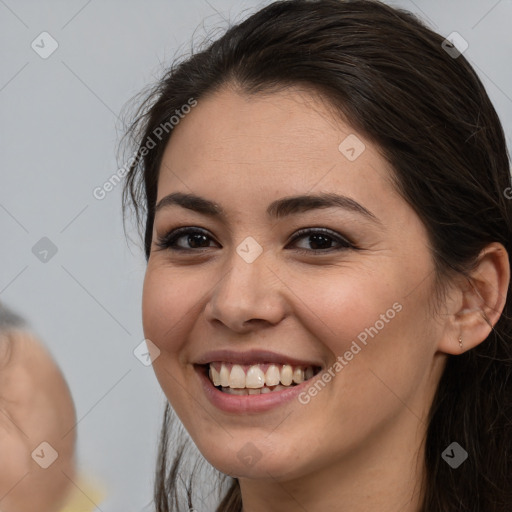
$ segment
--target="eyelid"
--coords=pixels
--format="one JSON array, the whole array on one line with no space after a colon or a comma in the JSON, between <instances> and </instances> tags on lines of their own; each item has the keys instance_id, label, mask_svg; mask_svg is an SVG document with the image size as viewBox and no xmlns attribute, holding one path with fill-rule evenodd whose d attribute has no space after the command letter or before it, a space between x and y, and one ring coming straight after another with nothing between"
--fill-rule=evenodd
<instances>
[{"instance_id":1,"label":"eyelid","mask_svg":"<svg viewBox=\"0 0 512 512\"><path fill-rule=\"evenodd\" d=\"M194 226L188 226L188 225L171 229L160 236L156 236L155 244L159 249L166 250L173 250L177 252L201 252L201 249L207 249L209 248L191 249L176 247L171 247L170 243L188 234L201 234L213 240L213 238L210 233L206 229Z\"/></svg>"},{"instance_id":2,"label":"eyelid","mask_svg":"<svg viewBox=\"0 0 512 512\"><path fill-rule=\"evenodd\" d=\"M299 238L309 235L318 233L325 234L337 241L339 243L345 244L349 247L356 248L356 244L349 238L336 232L336 231L327 228L321 227L316 227L312 226L314 227L303 228L294 233L289 243L293 242ZM328 252L325 250L317 250L320 252ZM315 250L308 250L311 252Z\"/></svg>"},{"instance_id":3,"label":"eyelid","mask_svg":"<svg viewBox=\"0 0 512 512\"><path fill-rule=\"evenodd\" d=\"M295 248L295 252L310 253L308 254L330 253L350 249L358 249L357 245L348 238L333 230L323 227L312 227L303 228L296 231L288 241L286 245L287 246L299 239L316 234L325 234L338 244L338 247L333 247L326 249L307 249ZM156 237L155 244L160 250L169 250L174 252L189 253L200 253L212 247L205 247L193 249L171 246L180 238L189 234L201 234L205 236L216 243L213 237L208 230L195 226L186 225L172 229L167 232L163 235Z\"/></svg>"}]
</instances>

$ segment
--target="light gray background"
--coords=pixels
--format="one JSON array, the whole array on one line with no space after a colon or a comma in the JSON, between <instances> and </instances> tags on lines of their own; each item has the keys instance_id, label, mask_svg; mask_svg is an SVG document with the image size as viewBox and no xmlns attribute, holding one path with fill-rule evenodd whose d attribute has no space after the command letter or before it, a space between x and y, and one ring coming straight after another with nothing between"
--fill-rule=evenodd
<instances>
[{"instance_id":1,"label":"light gray background","mask_svg":"<svg viewBox=\"0 0 512 512\"><path fill-rule=\"evenodd\" d=\"M133 355L133 350L143 339L140 315L141 286L146 263L139 245L126 243L122 229L119 186L102 201L93 198L92 189L103 184L122 164L115 159L122 126L117 117L126 101L159 75L178 50L187 51L193 38L198 41L215 27L226 27L225 17L236 22L267 2L225 0L35 1L0 0L0 106L1 110L0 263L0 299L28 318L61 366L74 396L78 415L79 453L81 467L105 481L109 495L97 510L108 511L140 512L151 500L156 451L164 399L151 368L144 367ZM512 0L405 0L388 3L404 7L418 14L443 36L457 30L470 44L464 55L475 65L502 120L509 144L512 125ZM41 59L30 46L32 42L43 31L49 32L60 46L48 59ZM45 235L57 246L58 252L44 264L30 250Z\"/></svg>"}]
</instances>

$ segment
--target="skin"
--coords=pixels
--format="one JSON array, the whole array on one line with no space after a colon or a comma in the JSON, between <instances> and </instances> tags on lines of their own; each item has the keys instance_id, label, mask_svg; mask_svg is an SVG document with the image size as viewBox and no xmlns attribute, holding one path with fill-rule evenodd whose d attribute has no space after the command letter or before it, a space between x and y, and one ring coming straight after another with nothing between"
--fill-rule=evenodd
<instances>
[{"instance_id":1,"label":"skin","mask_svg":"<svg viewBox=\"0 0 512 512\"><path fill-rule=\"evenodd\" d=\"M70 479L75 480L76 414L69 388L60 370L51 356L38 339L24 331L13 331L0 336L0 451L1 456L0 473L0 511L5 512L56 512L61 508L73 487ZM43 442L47 442L58 452L58 458L45 470L33 460L31 453ZM43 447L43 455L48 456L49 452L45 452ZM8 341L12 350L7 350ZM41 454L41 449L35 453Z\"/></svg>"},{"instance_id":2,"label":"skin","mask_svg":"<svg viewBox=\"0 0 512 512\"><path fill-rule=\"evenodd\" d=\"M458 354L484 340L490 329L481 312L494 324L504 305L509 274L507 254L499 244L491 245L477 270L480 296L462 280L450 284L442 305L435 302L434 268L425 228L416 213L391 186L391 168L371 142L333 114L324 100L306 90L293 89L265 95L247 96L229 86L205 98L176 126L163 157L158 183L158 201L172 192L193 193L215 202L226 211L226 218L217 219L174 205L160 209L155 216L152 249L144 282L143 321L145 334L161 351L152 366L162 389L204 457L220 471L240 478L244 511L320 510L411 512L419 510L424 435L428 410L448 354ZM211 349L267 349L307 360L320 360L326 370L346 352L360 333L377 322L395 302L403 307L306 406L295 400L263 413L241 415L220 411L207 400L191 363ZM273 220L266 215L267 204L284 196L336 192L354 199L373 213L378 223L348 209L317 209ZM315 239L307 235L290 244L291 236L301 228L324 227L356 243L357 249L327 250L313 255ZM199 249L189 245L185 236L178 242L188 253L159 248L155 241L182 225L204 228L209 236ZM349 134L355 134L367 147L355 161L349 161L337 148ZM235 252L238 245L250 235L263 247L263 254L249 264ZM251 441L260 459L249 466L238 454ZM458 336L463 336L463 350L459 349Z\"/></svg>"}]
</instances>

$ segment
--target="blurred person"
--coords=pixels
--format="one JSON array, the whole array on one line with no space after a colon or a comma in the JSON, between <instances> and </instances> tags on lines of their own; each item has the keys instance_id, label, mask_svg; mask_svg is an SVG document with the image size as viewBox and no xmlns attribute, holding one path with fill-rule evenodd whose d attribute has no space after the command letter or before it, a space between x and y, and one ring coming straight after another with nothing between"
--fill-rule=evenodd
<instances>
[{"instance_id":1,"label":"blurred person","mask_svg":"<svg viewBox=\"0 0 512 512\"><path fill-rule=\"evenodd\" d=\"M86 512L95 508L88 499L84 502L83 493L78 491L76 485L89 494L89 498L100 498L96 484L89 481L77 470L76 453L77 434L76 429L76 413L71 393L62 373L51 355L38 338L31 332L23 319L0 303L0 512Z\"/></svg>"}]
</instances>

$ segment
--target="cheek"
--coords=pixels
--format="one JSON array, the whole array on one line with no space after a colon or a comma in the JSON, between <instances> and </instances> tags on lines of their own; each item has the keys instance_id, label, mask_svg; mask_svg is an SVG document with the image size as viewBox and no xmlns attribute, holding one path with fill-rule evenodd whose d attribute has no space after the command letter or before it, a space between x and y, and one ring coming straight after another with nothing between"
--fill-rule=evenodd
<instances>
[{"instance_id":1,"label":"cheek","mask_svg":"<svg viewBox=\"0 0 512 512\"><path fill-rule=\"evenodd\" d=\"M149 264L145 275L142 298L142 318L145 337L155 343L162 352L174 352L178 351L189 328L189 324L193 319L194 309L200 302L201 295L204 294L204 289L192 279L187 280L177 274L176 270L171 270L164 267Z\"/></svg>"},{"instance_id":2,"label":"cheek","mask_svg":"<svg viewBox=\"0 0 512 512\"><path fill-rule=\"evenodd\" d=\"M296 280L292 289L301 300L301 310L296 312L306 330L324 345L331 358L331 368L336 377L332 380L337 393L341 393L340 403L352 402L351 398L344 395L344 390L350 390L352 398L357 394L355 406L366 404L373 397L386 395L386 385L400 393L409 394L418 386L433 358L433 334L428 316L429 280L412 290L417 276L404 274L397 268L380 266L378 271L352 272L343 272L337 269L314 279L305 275Z\"/></svg>"},{"instance_id":3,"label":"cheek","mask_svg":"<svg viewBox=\"0 0 512 512\"><path fill-rule=\"evenodd\" d=\"M182 391L186 388L186 375L182 361L185 346L193 326L194 306L200 303L201 289L193 286L173 269L160 265L149 263L144 280L142 299L142 316L144 336L159 348L159 355L153 360L152 367L159 384L171 405L181 419L188 423L186 419L188 412L187 394Z\"/></svg>"},{"instance_id":4,"label":"cheek","mask_svg":"<svg viewBox=\"0 0 512 512\"><path fill-rule=\"evenodd\" d=\"M367 268L363 271L355 268L346 271L335 266L330 272L323 271L316 274L296 274L290 281L290 288L298 299L294 301L297 308L296 317L300 319L306 329L334 355L343 355L351 346L352 341L359 339L363 342L370 337L368 329L375 334L375 323L379 332L384 331L400 316L399 291L382 278L382 273L378 274Z\"/></svg>"}]
</instances>

